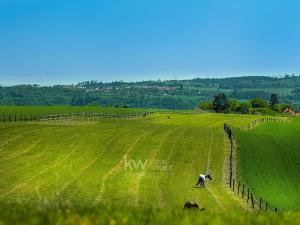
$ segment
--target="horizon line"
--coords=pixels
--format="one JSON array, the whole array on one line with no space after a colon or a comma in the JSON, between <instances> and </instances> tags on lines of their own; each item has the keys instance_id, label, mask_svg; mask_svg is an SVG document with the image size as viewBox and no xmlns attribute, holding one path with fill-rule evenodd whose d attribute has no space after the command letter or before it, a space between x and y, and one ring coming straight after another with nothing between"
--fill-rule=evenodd
<instances>
[{"instance_id":1,"label":"horizon line","mask_svg":"<svg viewBox=\"0 0 300 225\"><path fill-rule=\"evenodd\" d=\"M77 85L80 83L90 81L95 81L98 83L103 83L107 84L116 82L129 83L130 83L151 82L149 81L155 82L162 81L160 82L177 81L183 81L201 79L221 79L238 78L261 77L276 78L280 79L281 78L285 78L286 76L295 77L300 77L300 75L295 75L294 73L290 74L287 73L283 75L238 75L216 76L199 76L191 78L184 78L182 79L176 78L176 76L172 79L163 79L157 78L159 79L131 80L121 80L123 79L117 80L104 80L90 79L78 81L68 82L64 83L63 81L59 82L50 83L46 82L44 84L42 83L36 83L28 81L29 82L19 82L21 83L7 81L3 83L0 83L0 87L4 87L23 86L27 86L25 85L32 86L48 87L57 86L68 86Z\"/></svg>"}]
</instances>

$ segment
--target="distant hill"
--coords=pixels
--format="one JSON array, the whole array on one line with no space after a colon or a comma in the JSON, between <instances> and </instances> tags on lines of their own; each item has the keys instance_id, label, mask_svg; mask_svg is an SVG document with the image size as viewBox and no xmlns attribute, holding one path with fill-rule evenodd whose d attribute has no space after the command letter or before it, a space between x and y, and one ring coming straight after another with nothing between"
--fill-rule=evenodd
<instances>
[{"instance_id":1,"label":"distant hill","mask_svg":"<svg viewBox=\"0 0 300 225\"><path fill-rule=\"evenodd\" d=\"M6 86L0 86L0 105L71 105L75 106L92 105L127 107L157 108L180 109L191 109L197 107L200 102L210 100L217 92L224 92L231 98L245 100L257 97L268 100L271 93L277 93L281 102L293 104L296 108L300 109L300 76L290 75L286 75L282 77L253 76L242 77L203 79L198 78L189 80L182 80L127 82L118 81L107 83L95 81L87 81L72 85L60 85L50 86L28 85Z\"/></svg>"}]
</instances>

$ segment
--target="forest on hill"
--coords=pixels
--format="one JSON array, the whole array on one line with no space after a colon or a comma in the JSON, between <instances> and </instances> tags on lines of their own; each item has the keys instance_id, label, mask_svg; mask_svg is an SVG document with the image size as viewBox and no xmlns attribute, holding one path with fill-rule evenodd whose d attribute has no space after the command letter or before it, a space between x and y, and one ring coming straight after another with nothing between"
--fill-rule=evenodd
<instances>
[{"instance_id":1,"label":"forest on hill","mask_svg":"<svg viewBox=\"0 0 300 225\"><path fill-rule=\"evenodd\" d=\"M0 105L69 105L73 106L96 105L122 107L158 108L173 109L192 109L197 107L201 102L210 101L216 93L224 93L230 98L241 100L248 100L256 97L267 100L269 99L271 94L274 93L278 95L280 103L292 104L296 109L300 109L300 76L292 75L286 75L279 77L255 76L223 78L197 78L189 80L181 80L128 82L118 81L111 82L87 81L71 85L56 85L50 86L30 85L0 86Z\"/></svg>"}]
</instances>

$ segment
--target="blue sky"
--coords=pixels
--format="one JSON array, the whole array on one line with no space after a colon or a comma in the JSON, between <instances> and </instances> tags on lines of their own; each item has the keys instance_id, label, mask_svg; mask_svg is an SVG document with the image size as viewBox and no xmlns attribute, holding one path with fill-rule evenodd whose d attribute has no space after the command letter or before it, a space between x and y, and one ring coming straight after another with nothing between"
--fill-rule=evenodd
<instances>
[{"instance_id":1,"label":"blue sky","mask_svg":"<svg viewBox=\"0 0 300 225\"><path fill-rule=\"evenodd\" d=\"M95 79L104 81L121 80L129 81L155 79L183 79L197 77L214 77L256 75L277 75L287 73L300 74L300 2L295 0L187 0L71 0L0 0L0 84L33 83L43 84L66 83L75 83L79 81Z\"/></svg>"}]
</instances>

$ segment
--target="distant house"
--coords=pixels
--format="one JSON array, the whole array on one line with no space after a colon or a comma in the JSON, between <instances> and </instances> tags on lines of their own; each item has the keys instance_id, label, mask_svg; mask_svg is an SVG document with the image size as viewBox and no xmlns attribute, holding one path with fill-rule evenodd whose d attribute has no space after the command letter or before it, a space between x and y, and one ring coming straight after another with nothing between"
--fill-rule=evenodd
<instances>
[{"instance_id":1,"label":"distant house","mask_svg":"<svg viewBox=\"0 0 300 225\"><path fill-rule=\"evenodd\" d=\"M287 108L282 112L285 114L297 116L300 116L300 112L297 112L291 108Z\"/></svg>"}]
</instances>

